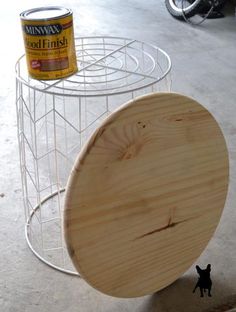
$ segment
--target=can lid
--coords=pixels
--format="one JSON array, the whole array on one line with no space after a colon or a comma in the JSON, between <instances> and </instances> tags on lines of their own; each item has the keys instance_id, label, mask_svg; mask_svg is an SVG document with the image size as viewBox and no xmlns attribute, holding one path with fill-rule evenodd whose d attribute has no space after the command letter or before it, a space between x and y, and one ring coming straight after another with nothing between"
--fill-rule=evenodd
<instances>
[{"instance_id":1,"label":"can lid","mask_svg":"<svg viewBox=\"0 0 236 312\"><path fill-rule=\"evenodd\" d=\"M56 19L68 16L68 15L72 14L72 11L70 9L58 6L49 6L47 7L43 7L30 9L25 11L20 14L21 19L26 20L36 20L34 21L47 20Z\"/></svg>"}]
</instances>

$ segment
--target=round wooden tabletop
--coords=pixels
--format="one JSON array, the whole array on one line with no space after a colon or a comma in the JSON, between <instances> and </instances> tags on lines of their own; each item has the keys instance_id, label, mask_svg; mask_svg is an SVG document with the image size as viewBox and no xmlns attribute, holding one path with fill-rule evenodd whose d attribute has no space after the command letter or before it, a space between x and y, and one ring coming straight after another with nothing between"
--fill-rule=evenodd
<instances>
[{"instance_id":1,"label":"round wooden tabletop","mask_svg":"<svg viewBox=\"0 0 236 312\"><path fill-rule=\"evenodd\" d=\"M216 121L205 108L191 98L173 93L157 93L138 98L124 105L108 117L92 136L78 157L71 174L66 190L64 230L69 253L76 268L81 275L90 285L104 293L118 297L137 297L155 292L172 283L186 271L201 254L214 232L219 222L226 198L228 185L228 154L224 138Z\"/></svg>"}]
</instances>

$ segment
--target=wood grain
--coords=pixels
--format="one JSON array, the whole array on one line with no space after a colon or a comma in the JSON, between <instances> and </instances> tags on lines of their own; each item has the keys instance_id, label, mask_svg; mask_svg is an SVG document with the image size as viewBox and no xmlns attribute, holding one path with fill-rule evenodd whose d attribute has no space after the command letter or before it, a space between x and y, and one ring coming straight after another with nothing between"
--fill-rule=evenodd
<instances>
[{"instance_id":1,"label":"wood grain","mask_svg":"<svg viewBox=\"0 0 236 312\"><path fill-rule=\"evenodd\" d=\"M172 283L186 271L201 254L218 225L227 194L228 182L228 154L224 138L218 124L208 111L193 99L175 93L159 93L141 97L124 105L108 117L92 136L78 157L69 179L66 192L64 224L67 246L75 267L89 284L104 293L118 297L136 297L152 293L161 289Z\"/></svg>"}]
</instances>

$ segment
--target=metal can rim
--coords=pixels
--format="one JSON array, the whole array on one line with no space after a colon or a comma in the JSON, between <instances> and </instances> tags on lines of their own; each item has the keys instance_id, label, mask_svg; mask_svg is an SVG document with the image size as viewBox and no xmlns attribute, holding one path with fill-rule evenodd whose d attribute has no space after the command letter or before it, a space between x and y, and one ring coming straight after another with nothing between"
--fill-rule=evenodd
<instances>
[{"instance_id":1,"label":"metal can rim","mask_svg":"<svg viewBox=\"0 0 236 312\"><path fill-rule=\"evenodd\" d=\"M31 9L26 10L21 13L20 12L20 17L22 20L33 21L48 21L60 19L68 16L72 15L72 11L71 9L60 6L48 6L44 7L39 7ZM56 16L44 18L32 18L26 16L28 15L35 12L55 10L55 9L66 10L67 12L63 14Z\"/></svg>"}]
</instances>

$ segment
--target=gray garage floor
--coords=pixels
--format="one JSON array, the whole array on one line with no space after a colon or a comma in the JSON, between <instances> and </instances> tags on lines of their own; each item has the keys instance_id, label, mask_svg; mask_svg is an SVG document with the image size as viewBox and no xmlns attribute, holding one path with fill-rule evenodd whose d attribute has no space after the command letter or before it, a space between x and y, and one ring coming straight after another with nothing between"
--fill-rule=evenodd
<instances>
[{"instance_id":1,"label":"gray garage floor","mask_svg":"<svg viewBox=\"0 0 236 312\"><path fill-rule=\"evenodd\" d=\"M236 304L236 208L235 203L236 181L236 19L234 15L234 5L229 5L226 11L227 18L207 21L200 27L193 28L185 23L178 22L169 16L162 0L132 0L85 0L65 2L58 0L56 3L36 0L33 4L24 0L14 4L4 1L0 19L1 23L0 76L0 196L0 312L34 312L38 311L75 312L119 312L154 312L211 311L212 307L219 306L223 303ZM29 250L24 239L24 219L21 193L16 132L14 64L17 57L23 53L23 48L18 13L24 9L47 4L67 5L73 9L76 35L106 35L123 36L154 43L168 52L173 62L172 77L172 90L180 92L193 97L210 110L221 126L227 142L230 155L230 187L224 213L215 235L197 262L201 266L212 263L213 297L200 298L198 294L191 294L196 280L195 263L186 274L170 286L158 293L142 298L125 300L108 297L94 290L81 279L63 274L48 267L35 258ZM224 307L213 311L225 311Z\"/></svg>"}]
</instances>

